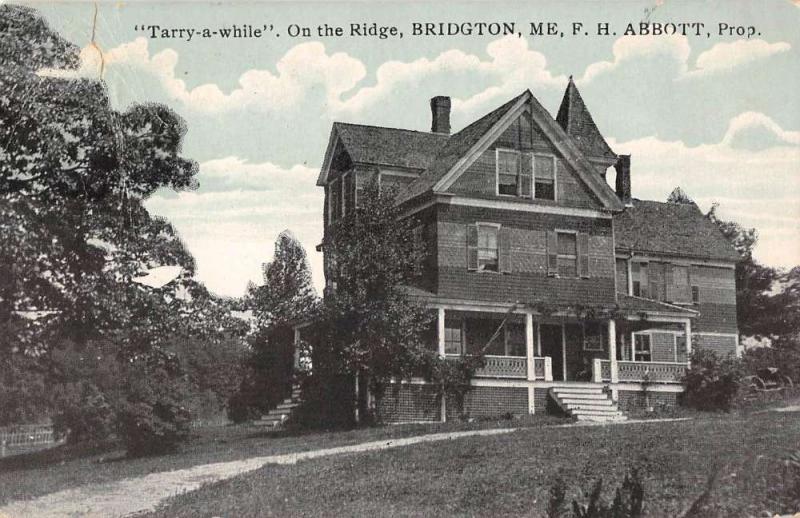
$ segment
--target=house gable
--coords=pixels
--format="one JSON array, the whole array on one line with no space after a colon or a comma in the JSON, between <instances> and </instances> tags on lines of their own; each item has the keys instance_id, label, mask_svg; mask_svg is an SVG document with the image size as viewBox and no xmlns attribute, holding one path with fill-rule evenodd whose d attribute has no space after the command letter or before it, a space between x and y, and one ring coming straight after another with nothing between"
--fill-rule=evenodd
<instances>
[{"instance_id":1,"label":"house gable","mask_svg":"<svg viewBox=\"0 0 800 518\"><path fill-rule=\"evenodd\" d=\"M575 203L585 203L594 197L594 207L614 211L624 208L615 194L583 155L577 146L529 91L525 92L453 136L432 165L420 178L418 182L414 182L400 201L406 201L430 189L435 193L447 193L465 172L478 161L485 160L476 167L487 167L485 153L498 143L514 139L506 134L515 124L524 125L519 119L525 114L530 119L529 143L523 143L533 150L534 136L537 136L537 146L552 151L554 156L564 162L566 184L576 188L569 189L570 195L578 199Z\"/></svg>"},{"instance_id":2,"label":"house gable","mask_svg":"<svg viewBox=\"0 0 800 518\"><path fill-rule=\"evenodd\" d=\"M533 119L530 109L526 106L518 117L510 122L503 132L499 134L451 184L446 192L463 196L533 202L540 204L599 210L604 208L603 204L579 177L570 163L546 135ZM525 196L506 196L498 193L498 184L497 163L499 154L513 152L523 162L521 167L528 170L527 177L519 188ZM532 160L545 161L553 160L554 192L555 200L533 199L533 192L535 183L531 178L531 170L535 169ZM534 170L533 177L537 177Z\"/></svg>"}]
</instances>

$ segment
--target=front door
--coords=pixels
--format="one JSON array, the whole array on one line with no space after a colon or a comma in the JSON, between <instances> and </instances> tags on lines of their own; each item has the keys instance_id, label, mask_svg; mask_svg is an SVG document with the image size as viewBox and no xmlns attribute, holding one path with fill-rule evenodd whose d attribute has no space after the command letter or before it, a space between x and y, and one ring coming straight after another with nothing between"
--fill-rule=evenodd
<instances>
[{"instance_id":1,"label":"front door","mask_svg":"<svg viewBox=\"0 0 800 518\"><path fill-rule=\"evenodd\" d=\"M554 381L564 381L563 374L563 346L562 327L559 325L543 324L540 327L541 351L541 356L550 356L552 364L552 373Z\"/></svg>"}]
</instances>

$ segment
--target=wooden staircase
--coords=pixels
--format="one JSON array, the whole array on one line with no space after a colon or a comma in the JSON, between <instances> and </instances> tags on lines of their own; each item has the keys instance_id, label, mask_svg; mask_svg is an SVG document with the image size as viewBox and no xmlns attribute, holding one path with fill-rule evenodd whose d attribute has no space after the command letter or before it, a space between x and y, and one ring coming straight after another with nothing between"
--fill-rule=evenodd
<instances>
[{"instance_id":1,"label":"wooden staircase","mask_svg":"<svg viewBox=\"0 0 800 518\"><path fill-rule=\"evenodd\" d=\"M554 402L567 414L574 417L581 421L614 422L628 419L618 408L617 404L613 402L609 394L605 392L601 386L590 384L571 384L567 384L554 386L550 389L549 393Z\"/></svg>"},{"instance_id":2,"label":"wooden staircase","mask_svg":"<svg viewBox=\"0 0 800 518\"><path fill-rule=\"evenodd\" d=\"M301 404L301 389L299 384L293 385L291 396L285 399L275 408L270 410L268 414L264 415L258 420L254 422L255 425L276 428L280 428L289 418L294 409Z\"/></svg>"}]
</instances>

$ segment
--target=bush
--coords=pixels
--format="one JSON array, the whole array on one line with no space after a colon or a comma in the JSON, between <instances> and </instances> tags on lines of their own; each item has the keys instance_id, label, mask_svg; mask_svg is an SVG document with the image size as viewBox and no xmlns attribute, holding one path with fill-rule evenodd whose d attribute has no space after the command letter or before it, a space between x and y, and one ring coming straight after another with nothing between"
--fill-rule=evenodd
<instances>
[{"instance_id":1,"label":"bush","mask_svg":"<svg viewBox=\"0 0 800 518\"><path fill-rule=\"evenodd\" d=\"M68 443L88 442L97 443L107 440L113 431L114 413L112 406L101 391L92 382L82 381L75 383L70 383L60 386L57 391L55 406L58 410L52 417L54 432L59 437L66 437Z\"/></svg>"},{"instance_id":2,"label":"bush","mask_svg":"<svg viewBox=\"0 0 800 518\"><path fill-rule=\"evenodd\" d=\"M125 446L130 457L167 453L175 451L180 443L188 437L191 412L183 404L188 398L188 383L181 375L176 357L157 351L142 358L135 358L126 374L125 397L121 403L117 416L117 431Z\"/></svg>"},{"instance_id":3,"label":"bush","mask_svg":"<svg viewBox=\"0 0 800 518\"><path fill-rule=\"evenodd\" d=\"M740 386L739 382L744 373L741 361L731 356L722 358L711 350L699 349L692 353L690 366L683 380L686 386L683 401L689 407L706 411L729 411Z\"/></svg>"},{"instance_id":4,"label":"bush","mask_svg":"<svg viewBox=\"0 0 800 518\"><path fill-rule=\"evenodd\" d=\"M622 483L616 490L614 498L610 506L602 496L603 481L600 477L593 487L586 504L579 503L576 499L572 499L572 518L639 518L643 516L644 500L644 488L638 470L634 468L626 474ZM565 497L566 491L563 479L557 478L550 490L550 497L547 508L547 518L558 518L566 516L565 504Z\"/></svg>"}]
</instances>

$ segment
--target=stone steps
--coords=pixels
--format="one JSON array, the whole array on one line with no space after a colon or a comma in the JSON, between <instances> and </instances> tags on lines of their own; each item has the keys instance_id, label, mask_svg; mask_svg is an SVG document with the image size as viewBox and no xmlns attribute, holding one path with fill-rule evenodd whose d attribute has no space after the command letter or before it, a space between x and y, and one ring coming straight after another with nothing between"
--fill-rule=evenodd
<instances>
[{"instance_id":1,"label":"stone steps","mask_svg":"<svg viewBox=\"0 0 800 518\"><path fill-rule=\"evenodd\" d=\"M628 418L619 410L617 405L610 399L610 395L604 392L601 387L581 385L563 385L551 387L550 396L563 411L569 415L575 417L580 421L591 421L602 422L623 421Z\"/></svg>"},{"instance_id":2,"label":"stone steps","mask_svg":"<svg viewBox=\"0 0 800 518\"><path fill-rule=\"evenodd\" d=\"M301 404L301 390L299 386L294 386L290 397L286 398L275 408L271 410L253 423L254 425L275 428L281 428L291 415L293 410Z\"/></svg>"}]
</instances>

